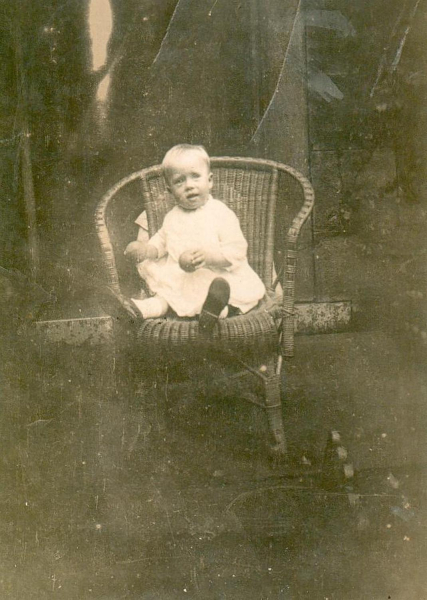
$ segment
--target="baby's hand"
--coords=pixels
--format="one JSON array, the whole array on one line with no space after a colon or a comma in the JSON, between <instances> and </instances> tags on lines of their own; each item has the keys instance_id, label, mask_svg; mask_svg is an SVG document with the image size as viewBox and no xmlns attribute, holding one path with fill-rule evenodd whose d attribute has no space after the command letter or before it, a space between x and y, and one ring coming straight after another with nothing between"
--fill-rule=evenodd
<instances>
[{"instance_id":1,"label":"baby's hand","mask_svg":"<svg viewBox=\"0 0 427 600\"><path fill-rule=\"evenodd\" d=\"M158 257L158 253L157 248L149 244L139 241L134 241L129 244L126 248L124 255L128 257L132 262L138 263L148 259L156 260Z\"/></svg>"},{"instance_id":2,"label":"baby's hand","mask_svg":"<svg viewBox=\"0 0 427 600\"><path fill-rule=\"evenodd\" d=\"M146 244L139 241L134 241L129 243L125 250L124 255L128 258L133 262L138 263L143 261L146 257Z\"/></svg>"},{"instance_id":3,"label":"baby's hand","mask_svg":"<svg viewBox=\"0 0 427 600\"><path fill-rule=\"evenodd\" d=\"M203 267L205 264L205 254L203 250L198 249L186 251L181 254L179 258L179 264L182 269L187 272L193 272L197 269Z\"/></svg>"}]
</instances>

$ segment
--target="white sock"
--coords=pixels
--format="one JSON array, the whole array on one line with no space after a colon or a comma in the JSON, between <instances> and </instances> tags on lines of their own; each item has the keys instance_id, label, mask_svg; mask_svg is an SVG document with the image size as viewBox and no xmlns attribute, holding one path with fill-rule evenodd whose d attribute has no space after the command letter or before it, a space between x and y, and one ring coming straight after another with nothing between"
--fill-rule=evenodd
<instances>
[{"instance_id":1,"label":"white sock","mask_svg":"<svg viewBox=\"0 0 427 600\"><path fill-rule=\"evenodd\" d=\"M168 312L169 306L167 302L162 298L158 296L153 297L144 299L143 300L132 298L132 302L135 306L140 312L145 319L159 317L163 316Z\"/></svg>"},{"instance_id":2,"label":"white sock","mask_svg":"<svg viewBox=\"0 0 427 600\"><path fill-rule=\"evenodd\" d=\"M219 315L219 318L222 319L226 318L228 315L229 309L228 305L226 305Z\"/></svg>"}]
</instances>

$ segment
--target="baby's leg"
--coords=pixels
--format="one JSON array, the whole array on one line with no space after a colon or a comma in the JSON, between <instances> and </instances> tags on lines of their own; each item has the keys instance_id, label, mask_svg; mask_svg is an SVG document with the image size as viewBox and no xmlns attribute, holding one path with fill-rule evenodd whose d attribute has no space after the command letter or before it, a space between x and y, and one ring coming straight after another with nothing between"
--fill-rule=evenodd
<instances>
[{"instance_id":1,"label":"baby's leg","mask_svg":"<svg viewBox=\"0 0 427 600\"><path fill-rule=\"evenodd\" d=\"M161 298L161 297L157 295L152 297L141 300L136 299L132 298L131 302L137 309L142 315L144 319L153 318L164 316L168 312L169 306L165 299Z\"/></svg>"},{"instance_id":2,"label":"baby's leg","mask_svg":"<svg viewBox=\"0 0 427 600\"><path fill-rule=\"evenodd\" d=\"M207 296L202 308L199 319L199 330L202 336L210 336L219 318L225 318L228 313L228 307L227 307L230 295L230 288L229 283L223 278L217 277L212 280L209 288ZM225 311L227 308L227 314Z\"/></svg>"}]
</instances>

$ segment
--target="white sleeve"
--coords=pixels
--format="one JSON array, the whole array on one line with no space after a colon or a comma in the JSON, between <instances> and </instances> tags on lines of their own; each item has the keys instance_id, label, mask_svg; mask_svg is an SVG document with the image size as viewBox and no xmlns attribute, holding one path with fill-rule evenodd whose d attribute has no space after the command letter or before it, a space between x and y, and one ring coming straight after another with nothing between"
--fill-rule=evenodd
<instances>
[{"instance_id":1,"label":"white sleeve","mask_svg":"<svg viewBox=\"0 0 427 600\"><path fill-rule=\"evenodd\" d=\"M145 210L136 218L135 222L138 226L138 230L137 241L148 242L149 238L148 227L148 223L147 214Z\"/></svg>"},{"instance_id":2,"label":"white sleeve","mask_svg":"<svg viewBox=\"0 0 427 600\"><path fill-rule=\"evenodd\" d=\"M219 235L220 249L223 255L232 265L226 269L232 270L241 264L247 258L247 250L248 244L242 232L238 218L233 211L227 208L223 215L219 215L220 219Z\"/></svg>"},{"instance_id":3,"label":"white sleeve","mask_svg":"<svg viewBox=\"0 0 427 600\"><path fill-rule=\"evenodd\" d=\"M158 258L164 257L167 253L167 244L165 232L163 226L158 232L147 241L152 246L154 246L158 251Z\"/></svg>"},{"instance_id":4,"label":"white sleeve","mask_svg":"<svg viewBox=\"0 0 427 600\"><path fill-rule=\"evenodd\" d=\"M139 227L138 230L137 241L148 242L149 240L149 234L147 230L141 227Z\"/></svg>"},{"instance_id":5,"label":"white sleeve","mask_svg":"<svg viewBox=\"0 0 427 600\"><path fill-rule=\"evenodd\" d=\"M137 239L139 241L147 242L158 250L158 256L159 258L167 254L166 241L166 236L163 227L153 236L149 238L147 213L144 210L137 218L135 222L139 227Z\"/></svg>"},{"instance_id":6,"label":"white sleeve","mask_svg":"<svg viewBox=\"0 0 427 600\"><path fill-rule=\"evenodd\" d=\"M143 211L137 218L135 221L135 222L139 227L148 231L148 220L146 211Z\"/></svg>"}]
</instances>

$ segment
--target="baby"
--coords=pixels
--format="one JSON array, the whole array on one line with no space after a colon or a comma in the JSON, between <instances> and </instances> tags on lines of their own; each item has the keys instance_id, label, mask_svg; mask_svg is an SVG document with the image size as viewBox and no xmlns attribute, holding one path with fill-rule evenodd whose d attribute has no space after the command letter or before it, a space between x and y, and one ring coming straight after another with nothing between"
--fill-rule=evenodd
<instances>
[{"instance_id":1,"label":"baby","mask_svg":"<svg viewBox=\"0 0 427 600\"><path fill-rule=\"evenodd\" d=\"M143 318L161 317L171 308L178 316L185 317L200 315L200 327L207 329L212 328L217 318L227 316L229 307L236 313L245 313L254 308L265 293L265 286L247 262L247 243L241 230L237 215L222 202L213 198L210 194L213 184L209 155L202 146L180 144L167 151L162 164L167 187L177 204L165 217L161 229L146 242L141 241L141 237L127 246L125 253L137 266L138 271L154 295L142 300L132 299L131 303Z\"/></svg>"}]
</instances>

